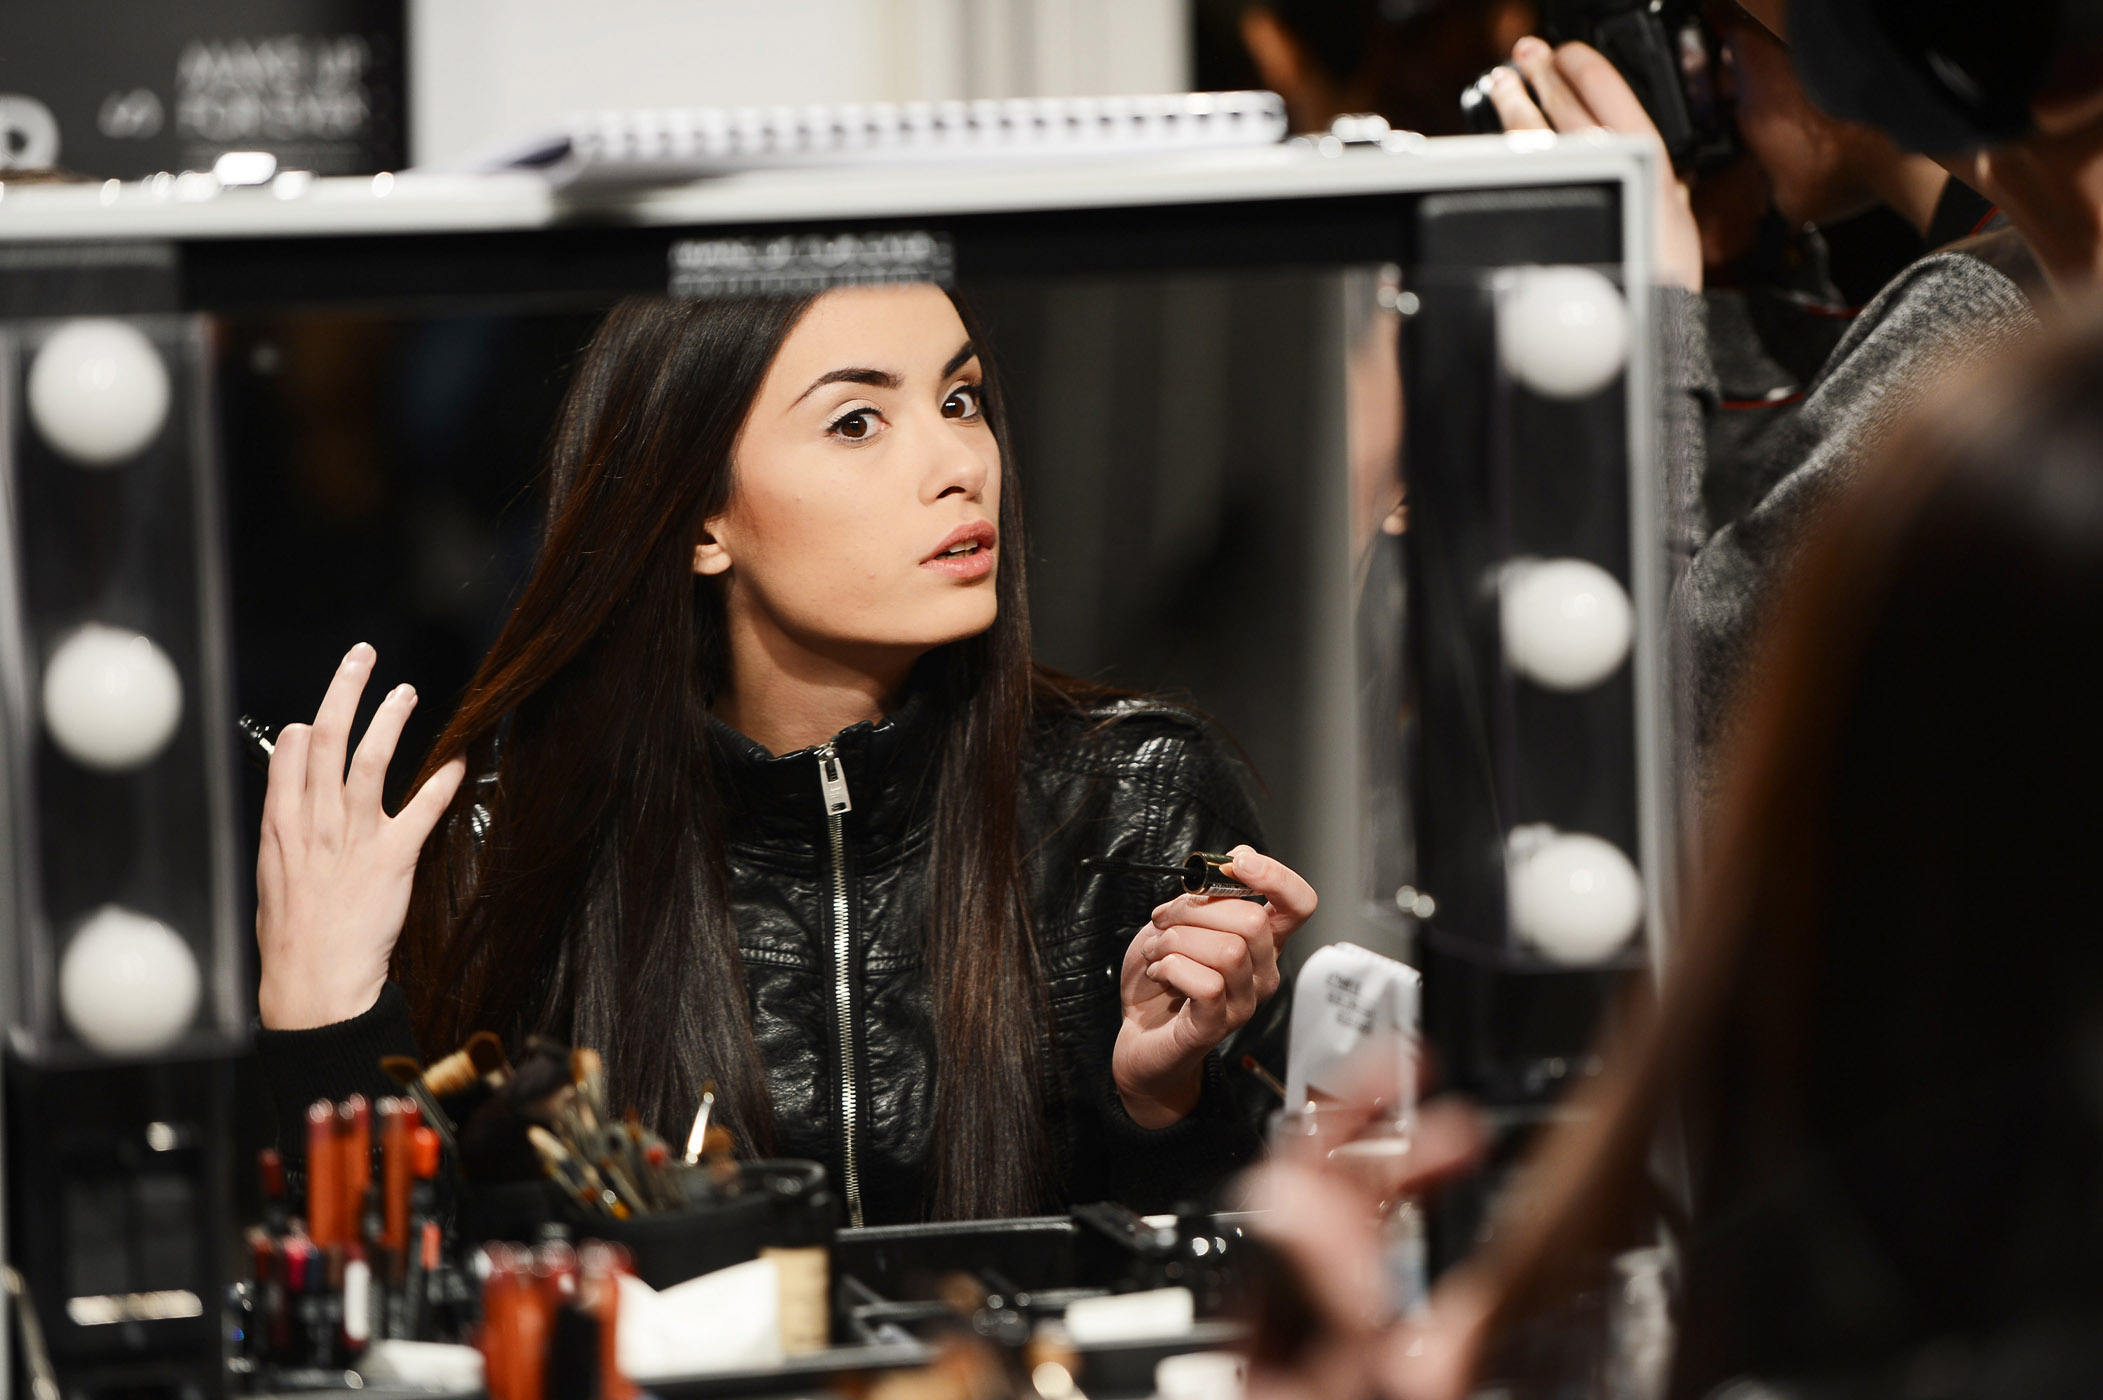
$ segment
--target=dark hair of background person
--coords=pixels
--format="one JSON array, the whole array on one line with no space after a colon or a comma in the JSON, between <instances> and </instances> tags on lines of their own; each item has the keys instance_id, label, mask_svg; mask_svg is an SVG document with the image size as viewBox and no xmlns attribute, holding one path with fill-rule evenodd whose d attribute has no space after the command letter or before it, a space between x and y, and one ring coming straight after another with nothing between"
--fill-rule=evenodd
<instances>
[{"instance_id":1,"label":"dark hair of background person","mask_svg":"<svg viewBox=\"0 0 2103 1400\"><path fill-rule=\"evenodd\" d=\"M1537 11L1535 0L1204 0L1194 9L1196 78L1199 88L1269 86L1285 97L1295 130L1325 129L1335 116L1348 112L1377 112L1398 128L1434 135L1461 134L1460 93L1485 70L1508 58L1510 45L1533 28Z\"/></svg>"},{"instance_id":2,"label":"dark hair of background person","mask_svg":"<svg viewBox=\"0 0 2103 1400\"><path fill-rule=\"evenodd\" d=\"M1525 1320L1546 1317L1669 1205L1650 1175L1654 1145L1683 1138L1688 1166L1674 1396L1697 1397L1737 1374L1776 1378L1861 1373L1955 1337L1990 1349L2069 1317L2096 1320L2103 1291L2103 951L2096 880L2103 745L2094 657L2103 644L2103 322L2090 322L2034 355L1939 395L1811 546L1767 641L1686 939L1670 966L1658 1014L1619 1046L1589 1119L1546 1144L1531 1166L1530 1203L1481 1265L1493 1335L1518 1348Z\"/></svg>"},{"instance_id":3,"label":"dark hair of background person","mask_svg":"<svg viewBox=\"0 0 2103 1400\"><path fill-rule=\"evenodd\" d=\"M663 1130L683 1132L706 1081L715 1080L720 1114L748 1153L772 1149L773 1115L751 1023L726 883L721 779L709 734L709 704L729 671L723 581L693 574L693 544L734 493L732 448L771 361L812 299L756 298L701 302L634 297L611 312L581 358L557 419L546 470L549 512L539 559L512 612L424 766L425 777L453 754L467 754L472 776L423 851L396 963L426 1048L448 1050L478 1028L554 1034L605 1054L615 1102L634 1105ZM1022 884L1017 805L1023 763L1039 719L1094 693L1032 666L1021 500L989 349L960 305L986 368L986 404L1004 468L997 620L989 631L927 654L912 681L946 730L933 783L933 924L926 934L939 1044L928 1208L947 1219L1023 1213L1041 1204L1051 1170L1045 1106L1049 1015ZM471 806L489 807L487 834L477 840Z\"/></svg>"}]
</instances>

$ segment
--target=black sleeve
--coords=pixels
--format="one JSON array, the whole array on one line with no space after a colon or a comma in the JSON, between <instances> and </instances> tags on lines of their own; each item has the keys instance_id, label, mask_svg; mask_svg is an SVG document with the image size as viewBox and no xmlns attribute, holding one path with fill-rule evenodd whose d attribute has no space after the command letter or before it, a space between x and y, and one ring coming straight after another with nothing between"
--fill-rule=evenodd
<instances>
[{"instance_id":1,"label":"black sleeve","mask_svg":"<svg viewBox=\"0 0 2103 1400\"><path fill-rule=\"evenodd\" d=\"M278 1031L257 1026L254 1052L272 1100L278 1127L279 1149L291 1169L303 1162L305 1147L305 1116L309 1105L320 1099L341 1100L356 1092L373 1099L398 1094L398 1087L378 1068L382 1056L418 1054L405 997L397 984L389 980L371 1009L349 1020L306 1030Z\"/></svg>"},{"instance_id":2,"label":"black sleeve","mask_svg":"<svg viewBox=\"0 0 2103 1400\"><path fill-rule=\"evenodd\" d=\"M1096 1130L1107 1169L1103 1195L1143 1214L1168 1213L1189 1202L1212 1203L1233 1175L1256 1158L1263 1142L1259 1130L1246 1120L1216 1053L1207 1058L1200 1100L1190 1114L1166 1128L1146 1129L1129 1118L1106 1067L1096 1093Z\"/></svg>"},{"instance_id":3,"label":"black sleeve","mask_svg":"<svg viewBox=\"0 0 2103 1400\"><path fill-rule=\"evenodd\" d=\"M1109 1071L1106 1046L1101 1071L1083 1093L1081 1132L1096 1139L1102 1194L1146 1213L1171 1210L1180 1202L1207 1199L1261 1151L1265 1118L1278 1105L1257 1077L1241 1067L1242 1056L1251 1054L1279 1077L1284 1073L1284 1034L1292 988L1288 977L1253 1020L1207 1057L1200 1101L1184 1119L1163 1129L1147 1130L1129 1119ZM1174 757L1140 779L1151 789L1144 804L1145 850L1153 858L1177 864L1192 850L1224 853L1241 843L1269 853L1252 796L1250 775L1225 738L1208 725L1193 721L1177 743L1157 752ZM1124 940L1150 918L1152 902L1143 894L1120 923ZM1112 968L1122 963L1123 942L1104 952ZM1278 852L1289 863L1294 853Z\"/></svg>"}]
</instances>

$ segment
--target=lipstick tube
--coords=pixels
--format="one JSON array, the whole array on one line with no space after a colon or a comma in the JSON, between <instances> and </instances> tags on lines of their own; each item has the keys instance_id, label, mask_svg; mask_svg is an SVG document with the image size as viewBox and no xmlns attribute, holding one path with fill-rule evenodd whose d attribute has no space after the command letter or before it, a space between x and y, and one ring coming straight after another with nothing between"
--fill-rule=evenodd
<instances>
[{"instance_id":1,"label":"lipstick tube","mask_svg":"<svg viewBox=\"0 0 2103 1400\"><path fill-rule=\"evenodd\" d=\"M341 1154L342 1214L343 1243L362 1242L362 1224L367 1192L371 1179L371 1110L369 1101L362 1095L354 1094L338 1107L339 1150Z\"/></svg>"},{"instance_id":2,"label":"lipstick tube","mask_svg":"<svg viewBox=\"0 0 2103 1400\"><path fill-rule=\"evenodd\" d=\"M308 1234L316 1246L325 1248L341 1241L342 1178L336 1132L337 1115L334 1104L322 1099L309 1107L307 1117L307 1202Z\"/></svg>"}]
</instances>

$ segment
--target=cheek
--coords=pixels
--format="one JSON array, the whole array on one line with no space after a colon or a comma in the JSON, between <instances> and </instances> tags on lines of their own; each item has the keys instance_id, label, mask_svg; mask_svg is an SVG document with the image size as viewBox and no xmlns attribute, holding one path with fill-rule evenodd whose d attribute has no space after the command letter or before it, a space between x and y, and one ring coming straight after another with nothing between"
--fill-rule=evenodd
<instances>
[{"instance_id":1,"label":"cheek","mask_svg":"<svg viewBox=\"0 0 2103 1400\"><path fill-rule=\"evenodd\" d=\"M796 626L829 630L881 606L914 561L905 558L900 544L928 531L911 513L912 503L875 471L849 469L805 473L797 487L758 482L742 493L732 511L734 568L740 582L767 611Z\"/></svg>"},{"instance_id":2,"label":"cheek","mask_svg":"<svg viewBox=\"0 0 2103 1400\"><path fill-rule=\"evenodd\" d=\"M872 528L867 508L845 482L821 479L801 489L759 487L744 494L731 514L737 531L734 559L745 583L776 604L800 599L816 599L852 587L866 570L867 538Z\"/></svg>"}]
</instances>

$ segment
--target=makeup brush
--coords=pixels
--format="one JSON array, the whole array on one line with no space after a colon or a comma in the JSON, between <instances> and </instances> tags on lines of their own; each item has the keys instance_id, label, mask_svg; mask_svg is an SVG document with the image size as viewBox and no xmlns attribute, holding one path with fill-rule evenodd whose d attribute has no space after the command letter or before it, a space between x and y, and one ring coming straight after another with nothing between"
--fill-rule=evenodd
<instances>
[{"instance_id":1,"label":"makeup brush","mask_svg":"<svg viewBox=\"0 0 2103 1400\"><path fill-rule=\"evenodd\" d=\"M698 1164L706 1147L709 1121L715 1101L714 1084L712 1080L705 1083L695 1118L691 1127L684 1160L689 1165Z\"/></svg>"},{"instance_id":2,"label":"makeup brush","mask_svg":"<svg viewBox=\"0 0 2103 1400\"><path fill-rule=\"evenodd\" d=\"M587 1128L595 1129L610 1121L605 1098L605 1081L603 1060L598 1051L590 1048L579 1048L571 1053L570 1059L572 1074L587 1114Z\"/></svg>"},{"instance_id":3,"label":"makeup brush","mask_svg":"<svg viewBox=\"0 0 2103 1400\"><path fill-rule=\"evenodd\" d=\"M424 1081L424 1070L413 1057L394 1055L382 1057L379 1068L412 1098L419 1110L424 1124L436 1132L445 1148L457 1160L459 1156L458 1130L452 1117L440 1106Z\"/></svg>"},{"instance_id":4,"label":"makeup brush","mask_svg":"<svg viewBox=\"0 0 2103 1400\"><path fill-rule=\"evenodd\" d=\"M630 1216L628 1208L598 1177L594 1169L577 1158L552 1133L536 1124L528 1126L527 1135L550 1177L554 1178L585 1209L623 1219Z\"/></svg>"},{"instance_id":5,"label":"makeup brush","mask_svg":"<svg viewBox=\"0 0 2103 1400\"><path fill-rule=\"evenodd\" d=\"M1252 1054L1244 1054L1240 1062L1241 1068L1255 1077L1269 1090L1283 1100L1286 1096L1286 1086L1274 1075Z\"/></svg>"},{"instance_id":6,"label":"makeup brush","mask_svg":"<svg viewBox=\"0 0 2103 1400\"><path fill-rule=\"evenodd\" d=\"M511 1065L500 1040L493 1032L477 1031L457 1050L433 1063L422 1072L423 1083L434 1097L444 1099L455 1097L492 1078L498 1081L489 1085L493 1090L511 1077Z\"/></svg>"},{"instance_id":7,"label":"makeup brush","mask_svg":"<svg viewBox=\"0 0 2103 1400\"><path fill-rule=\"evenodd\" d=\"M632 1181L613 1152L604 1150L604 1144L602 1139L602 1150L591 1155L602 1178L634 1215L648 1213L651 1209L650 1203L643 1195L636 1183Z\"/></svg>"}]
</instances>

